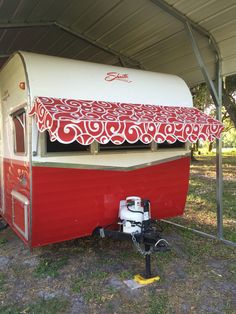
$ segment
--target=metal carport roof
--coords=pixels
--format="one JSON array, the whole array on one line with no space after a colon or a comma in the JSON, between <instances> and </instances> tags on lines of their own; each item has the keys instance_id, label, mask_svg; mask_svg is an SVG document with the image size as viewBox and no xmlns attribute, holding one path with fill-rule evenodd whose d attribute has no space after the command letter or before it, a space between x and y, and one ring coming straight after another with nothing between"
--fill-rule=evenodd
<instances>
[{"instance_id":1,"label":"metal carport roof","mask_svg":"<svg viewBox=\"0 0 236 314\"><path fill-rule=\"evenodd\" d=\"M0 50L1 64L13 52L17 50L24 50L110 64L118 64L122 63L128 66L141 68L154 71L177 74L184 78L191 86L203 80L201 72L197 63L183 23L169 13L177 10L182 16L187 18L201 32L196 32L196 38L202 55L212 77L214 77L214 65L216 56L211 46L212 38L218 47L222 58L222 75L228 75L236 72L236 0L223 1L219 0L152 0L33 0L0 0ZM170 12L162 10L165 5Z\"/></svg>"}]
</instances>

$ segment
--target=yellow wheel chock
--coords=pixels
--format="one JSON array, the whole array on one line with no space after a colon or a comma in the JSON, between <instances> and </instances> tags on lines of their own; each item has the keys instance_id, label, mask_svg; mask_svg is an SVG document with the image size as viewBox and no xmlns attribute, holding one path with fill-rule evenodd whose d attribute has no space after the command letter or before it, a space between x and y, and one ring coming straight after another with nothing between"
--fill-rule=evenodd
<instances>
[{"instance_id":1,"label":"yellow wheel chock","mask_svg":"<svg viewBox=\"0 0 236 314\"><path fill-rule=\"evenodd\" d=\"M147 285L160 280L160 277L158 276L153 277L149 278L145 278L139 274L134 276L134 281L135 281L139 284L143 285Z\"/></svg>"}]
</instances>

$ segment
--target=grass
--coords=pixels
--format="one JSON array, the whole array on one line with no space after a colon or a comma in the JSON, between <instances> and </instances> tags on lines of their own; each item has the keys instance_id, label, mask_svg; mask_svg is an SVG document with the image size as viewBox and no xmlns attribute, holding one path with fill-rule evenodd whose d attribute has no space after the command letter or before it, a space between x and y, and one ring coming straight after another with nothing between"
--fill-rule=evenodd
<instances>
[{"instance_id":1,"label":"grass","mask_svg":"<svg viewBox=\"0 0 236 314\"><path fill-rule=\"evenodd\" d=\"M59 270L65 266L66 264L67 266L68 258L69 257L64 256L58 257L54 257L50 256L48 257L42 257L38 265L34 271L34 276L40 278L44 278L48 276L55 277L59 275Z\"/></svg>"},{"instance_id":2,"label":"grass","mask_svg":"<svg viewBox=\"0 0 236 314\"><path fill-rule=\"evenodd\" d=\"M132 279L133 275L131 271L127 270L124 270L122 271L118 274L120 279L123 280Z\"/></svg>"},{"instance_id":3,"label":"grass","mask_svg":"<svg viewBox=\"0 0 236 314\"><path fill-rule=\"evenodd\" d=\"M105 280L109 277L109 274L103 271L96 270L91 272L81 273L80 276L75 279L74 280L71 288L73 292L81 294L87 303L92 302L104 303L104 302L113 298L114 292L111 288L105 287L104 288L104 284Z\"/></svg>"},{"instance_id":4,"label":"grass","mask_svg":"<svg viewBox=\"0 0 236 314\"><path fill-rule=\"evenodd\" d=\"M147 310L147 314L164 314L169 313L169 307L168 296L166 295L160 295L152 294L149 301L149 309Z\"/></svg>"},{"instance_id":5,"label":"grass","mask_svg":"<svg viewBox=\"0 0 236 314\"><path fill-rule=\"evenodd\" d=\"M4 288L4 284L6 283L6 275L4 273L0 273L0 290L1 292Z\"/></svg>"},{"instance_id":6,"label":"grass","mask_svg":"<svg viewBox=\"0 0 236 314\"><path fill-rule=\"evenodd\" d=\"M46 300L40 300L37 302L32 304L27 308L25 309L25 313L34 314L49 314L60 313L64 314L66 309L68 308L69 302L65 300L56 298L52 298L54 299Z\"/></svg>"},{"instance_id":7,"label":"grass","mask_svg":"<svg viewBox=\"0 0 236 314\"><path fill-rule=\"evenodd\" d=\"M0 314L20 314L21 312L20 308L18 306L14 305L11 305L7 306L0 306Z\"/></svg>"},{"instance_id":8,"label":"grass","mask_svg":"<svg viewBox=\"0 0 236 314\"><path fill-rule=\"evenodd\" d=\"M3 246L8 242L6 238L4 237L3 236L0 240L0 247Z\"/></svg>"},{"instance_id":9,"label":"grass","mask_svg":"<svg viewBox=\"0 0 236 314\"><path fill-rule=\"evenodd\" d=\"M23 308L17 305L5 306L0 307L0 314L52 314L64 314L67 308L68 308L69 302L65 300L56 298L52 298L54 299L47 300L43 300L41 299L36 302L29 305Z\"/></svg>"},{"instance_id":10,"label":"grass","mask_svg":"<svg viewBox=\"0 0 236 314\"><path fill-rule=\"evenodd\" d=\"M183 217L173 219L177 222L189 227L195 228L212 234L217 234L217 229L216 224L217 220L216 215L216 191L215 168L215 158L213 152L212 154L197 156L198 162L192 163L189 189L185 213ZM223 202L224 237L229 240L236 242L236 205L235 201L236 197L236 153L231 153L223 154L223 173L224 179Z\"/></svg>"}]
</instances>

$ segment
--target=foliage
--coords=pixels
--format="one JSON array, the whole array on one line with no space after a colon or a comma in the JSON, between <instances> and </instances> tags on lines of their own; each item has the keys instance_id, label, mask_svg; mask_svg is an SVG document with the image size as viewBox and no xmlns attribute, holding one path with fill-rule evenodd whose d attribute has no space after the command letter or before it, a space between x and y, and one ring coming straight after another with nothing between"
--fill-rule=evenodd
<instances>
[{"instance_id":1,"label":"foliage","mask_svg":"<svg viewBox=\"0 0 236 314\"><path fill-rule=\"evenodd\" d=\"M233 76L230 76L225 79L225 83L223 86L223 105L225 108L230 118L233 123L235 128L236 128L236 98L235 100L236 92L236 75L231 75Z\"/></svg>"},{"instance_id":2,"label":"foliage","mask_svg":"<svg viewBox=\"0 0 236 314\"><path fill-rule=\"evenodd\" d=\"M231 129L223 135L223 147L231 147L236 148L236 129Z\"/></svg>"},{"instance_id":3,"label":"foliage","mask_svg":"<svg viewBox=\"0 0 236 314\"><path fill-rule=\"evenodd\" d=\"M234 75L226 78L223 85L223 100L222 117L222 121L225 127L223 134L223 147L236 147L236 75ZM216 115L216 108L214 104L208 89L205 83L202 83L192 89L193 98L194 106L203 111L215 117ZM210 152L214 145L207 143L203 145L208 145ZM196 151L198 151L199 143L196 143L194 149Z\"/></svg>"},{"instance_id":4,"label":"foliage","mask_svg":"<svg viewBox=\"0 0 236 314\"><path fill-rule=\"evenodd\" d=\"M232 127L236 128L236 75L233 75L226 78L222 86L223 100L223 109L222 113L223 115L222 120L227 124L226 131ZM193 98L194 106L201 110L207 111L215 116L215 106L212 99L208 89L205 82L192 89Z\"/></svg>"}]
</instances>

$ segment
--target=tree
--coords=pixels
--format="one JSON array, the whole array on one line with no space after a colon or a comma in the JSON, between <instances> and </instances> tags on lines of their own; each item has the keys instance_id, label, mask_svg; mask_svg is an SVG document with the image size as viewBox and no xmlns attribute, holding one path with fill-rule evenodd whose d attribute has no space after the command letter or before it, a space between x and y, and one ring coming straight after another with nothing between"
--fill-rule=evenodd
<instances>
[{"instance_id":1,"label":"tree","mask_svg":"<svg viewBox=\"0 0 236 314\"><path fill-rule=\"evenodd\" d=\"M226 110L227 113L233 123L235 129L236 127L236 75L231 75L233 76L226 77L225 82L224 82L222 91L223 93L223 105Z\"/></svg>"},{"instance_id":2,"label":"tree","mask_svg":"<svg viewBox=\"0 0 236 314\"><path fill-rule=\"evenodd\" d=\"M232 123L231 126L232 127L236 128L236 75L232 75L225 78L222 88L222 97L223 103L222 101L223 109L223 114L222 118L223 122L227 119L230 119ZM212 107L212 109L214 112L213 101L205 83L203 83L193 88L192 91L193 96L194 106L201 110L205 110Z\"/></svg>"},{"instance_id":3,"label":"tree","mask_svg":"<svg viewBox=\"0 0 236 314\"><path fill-rule=\"evenodd\" d=\"M225 127L224 132L225 133L232 129L236 129L236 75L233 75L226 78L223 84L222 89L222 95L223 99L222 106L223 104L222 113L222 121ZM203 111L205 111L213 116L217 115L216 114L216 108L211 97L211 96L205 83L202 83L192 89L193 98L194 106ZM194 149L196 151L198 151L198 143L196 143ZM211 151L213 146L211 142L208 149Z\"/></svg>"}]
</instances>

